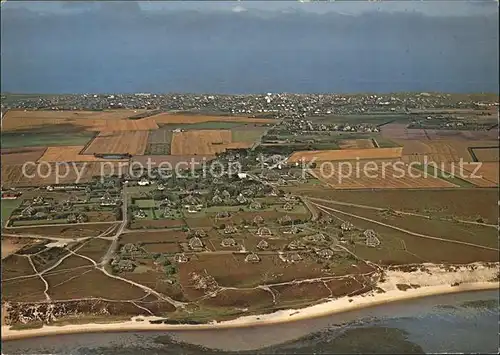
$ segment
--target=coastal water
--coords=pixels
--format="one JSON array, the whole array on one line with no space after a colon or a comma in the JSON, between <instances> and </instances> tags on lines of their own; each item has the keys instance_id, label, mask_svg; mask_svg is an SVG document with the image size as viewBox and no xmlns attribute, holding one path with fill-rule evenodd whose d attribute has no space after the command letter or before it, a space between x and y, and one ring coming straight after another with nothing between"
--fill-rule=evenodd
<instances>
[{"instance_id":1,"label":"coastal water","mask_svg":"<svg viewBox=\"0 0 500 355\"><path fill-rule=\"evenodd\" d=\"M343 314L281 324L237 329L198 331L105 333L95 334L65 335L4 342L2 354L73 354L77 355L188 354L236 352L244 354L270 354L285 353L289 354L328 353L498 353L499 347L498 331L499 291L480 291L430 297L369 308Z\"/></svg>"}]
</instances>

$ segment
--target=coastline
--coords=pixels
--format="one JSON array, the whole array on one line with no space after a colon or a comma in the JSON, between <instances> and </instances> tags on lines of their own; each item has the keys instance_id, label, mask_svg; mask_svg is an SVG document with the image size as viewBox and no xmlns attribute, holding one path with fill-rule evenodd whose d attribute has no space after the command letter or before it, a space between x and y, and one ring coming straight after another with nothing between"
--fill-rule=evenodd
<instances>
[{"instance_id":1,"label":"coastline","mask_svg":"<svg viewBox=\"0 0 500 355\"><path fill-rule=\"evenodd\" d=\"M393 290L382 293L369 293L352 297L345 296L301 309L290 309L262 315L243 316L233 320L196 325L149 324L148 320L163 319L165 317L133 317L128 321L119 323L101 324L94 323L59 326L50 326L46 325L39 329L11 330L9 326L2 326L2 341L16 340L46 336L87 333L135 331L145 331L210 330L252 327L257 326L273 325L343 313L386 304L426 297L448 294L499 289L500 282L473 282L462 284L458 286L444 285L425 286L404 291L398 290ZM137 318L144 319L141 323Z\"/></svg>"}]
</instances>

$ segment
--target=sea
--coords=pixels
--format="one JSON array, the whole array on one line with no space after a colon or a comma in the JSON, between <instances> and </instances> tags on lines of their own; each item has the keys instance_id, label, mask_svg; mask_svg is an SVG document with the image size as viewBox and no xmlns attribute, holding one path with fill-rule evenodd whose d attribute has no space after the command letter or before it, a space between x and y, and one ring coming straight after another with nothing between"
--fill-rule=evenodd
<instances>
[{"instance_id":1,"label":"sea","mask_svg":"<svg viewBox=\"0 0 500 355\"><path fill-rule=\"evenodd\" d=\"M498 0L464 1L398 1L384 2L348 1L307 4L293 1L257 1L235 2L192 1L2 1L1 42L1 92L48 94L91 93L175 93L240 94L277 92L300 93L477 92L498 92L499 62L498 43L499 39Z\"/></svg>"},{"instance_id":2,"label":"sea","mask_svg":"<svg viewBox=\"0 0 500 355\"><path fill-rule=\"evenodd\" d=\"M345 313L304 320L287 322L282 324L233 329L217 330L163 332L151 331L60 335L3 342L1 354L143 355L161 355L221 353L260 354L327 354L362 353L499 353L499 293L496 289L435 296L392 303Z\"/></svg>"}]
</instances>

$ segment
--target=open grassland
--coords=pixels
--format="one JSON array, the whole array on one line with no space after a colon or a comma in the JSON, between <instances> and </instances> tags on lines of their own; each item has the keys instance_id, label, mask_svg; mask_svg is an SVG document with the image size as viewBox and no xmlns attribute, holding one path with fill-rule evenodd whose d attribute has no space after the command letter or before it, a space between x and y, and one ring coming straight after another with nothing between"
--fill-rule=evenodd
<instances>
[{"instance_id":1,"label":"open grassland","mask_svg":"<svg viewBox=\"0 0 500 355\"><path fill-rule=\"evenodd\" d=\"M126 131L115 131L113 132L110 131L106 132L101 132L89 145L85 150L84 154L107 154L105 153L114 154L122 154L143 155L146 148L148 137L148 131L136 131L132 132Z\"/></svg>"},{"instance_id":2,"label":"open grassland","mask_svg":"<svg viewBox=\"0 0 500 355\"><path fill-rule=\"evenodd\" d=\"M340 149L363 149L374 148L373 140L371 139L346 139L342 140L339 140L338 143Z\"/></svg>"},{"instance_id":3,"label":"open grassland","mask_svg":"<svg viewBox=\"0 0 500 355\"><path fill-rule=\"evenodd\" d=\"M292 154L288 160L291 163L305 161L333 161L346 160L369 159L391 159L400 158L402 153L402 148L374 148L370 149L350 149L332 150L310 151L299 151Z\"/></svg>"},{"instance_id":4,"label":"open grassland","mask_svg":"<svg viewBox=\"0 0 500 355\"><path fill-rule=\"evenodd\" d=\"M233 122L250 123L273 124L278 121L272 119L254 118L239 116L218 116L196 115L176 114L164 113L156 115L150 117L153 119L159 124L194 124L208 122Z\"/></svg>"},{"instance_id":5,"label":"open grassland","mask_svg":"<svg viewBox=\"0 0 500 355\"><path fill-rule=\"evenodd\" d=\"M498 201L498 191L494 188L487 189L463 189L425 190L345 190L311 189L303 191L304 195L316 198L337 201L354 204L365 205L386 209L415 213L442 218L455 218L469 220L481 219L486 222L496 224L498 217L497 205Z\"/></svg>"},{"instance_id":6,"label":"open grassland","mask_svg":"<svg viewBox=\"0 0 500 355\"><path fill-rule=\"evenodd\" d=\"M2 227L5 226L5 225L13 211L17 209L20 205L21 203L21 199L11 200L6 200L2 199L1 202L1 223Z\"/></svg>"},{"instance_id":7,"label":"open grassland","mask_svg":"<svg viewBox=\"0 0 500 355\"><path fill-rule=\"evenodd\" d=\"M214 155L225 151L227 145L231 143L232 136L231 135L231 131L227 130L199 130L195 131L189 131L174 133L173 136L171 146L171 155Z\"/></svg>"}]
</instances>

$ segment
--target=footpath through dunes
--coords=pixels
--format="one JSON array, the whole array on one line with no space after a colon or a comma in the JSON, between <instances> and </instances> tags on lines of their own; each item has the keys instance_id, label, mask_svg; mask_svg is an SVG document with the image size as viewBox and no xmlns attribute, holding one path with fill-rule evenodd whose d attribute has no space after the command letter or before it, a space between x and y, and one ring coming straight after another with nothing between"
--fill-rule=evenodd
<instances>
[{"instance_id":1,"label":"footpath through dunes","mask_svg":"<svg viewBox=\"0 0 500 355\"><path fill-rule=\"evenodd\" d=\"M394 159L401 158L403 148L399 147L393 148L380 148L358 149L323 150L305 151L297 151L292 154L286 162L293 163L297 162L328 161L354 160L363 159Z\"/></svg>"}]
</instances>

